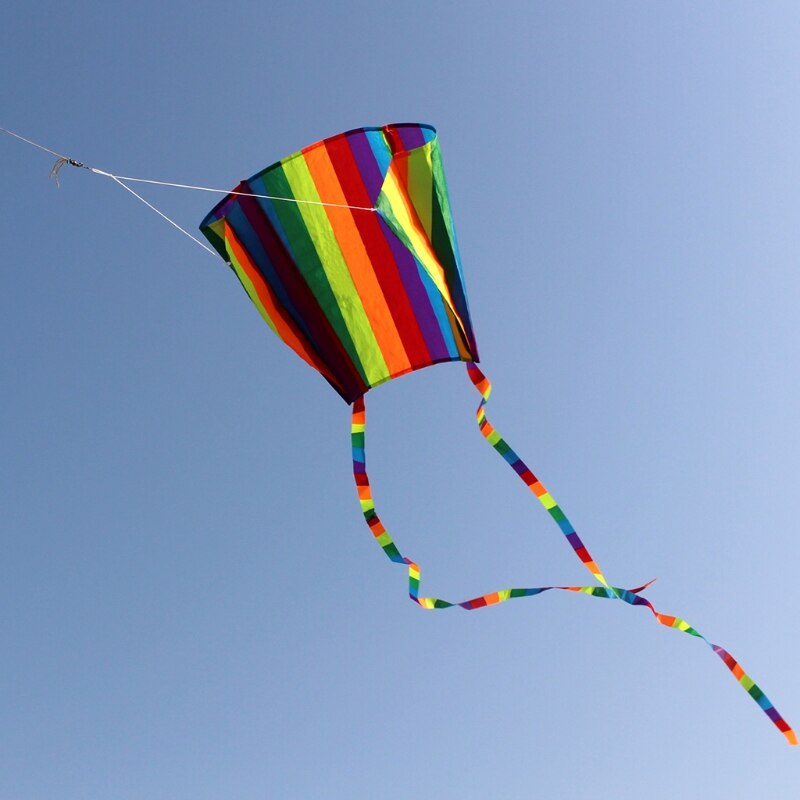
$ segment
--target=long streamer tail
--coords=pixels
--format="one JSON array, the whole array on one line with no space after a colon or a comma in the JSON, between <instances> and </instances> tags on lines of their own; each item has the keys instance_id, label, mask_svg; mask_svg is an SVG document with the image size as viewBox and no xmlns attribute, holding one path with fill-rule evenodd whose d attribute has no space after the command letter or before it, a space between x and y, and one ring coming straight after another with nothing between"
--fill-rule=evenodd
<instances>
[{"instance_id":1,"label":"long streamer tail","mask_svg":"<svg viewBox=\"0 0 800 800\"><path fill-rule=\"evenodd\" d=\"M579 559L601 585L586 586L553 586L503 589L459 602L420 595L421 570L417 563L402 555L377 514L366 468L365 447L366 410L363 397L353 402L351 436L353 473L364 518L375 539L392 562L404 565L408 569L409 597L424 609L440 609L454 607L471 610L501 603L514 598L533 596L555 589L586 594L595 597L620 600L631 605L640 605L648 607L659 623L701 639L720 657L735 677L792 745L798 744L796 734L761 690L726 650L710 642L684 619L660 613L641 593L652 581L637 588L625 589L609 584L563 511L545 487L486 419L485 409L491 390L491 384L474 363L468 363L468 375L482 397L476 413L477 422L482 435L505 460L538 499L556 523Z\"/></svg>"}]
</instances>

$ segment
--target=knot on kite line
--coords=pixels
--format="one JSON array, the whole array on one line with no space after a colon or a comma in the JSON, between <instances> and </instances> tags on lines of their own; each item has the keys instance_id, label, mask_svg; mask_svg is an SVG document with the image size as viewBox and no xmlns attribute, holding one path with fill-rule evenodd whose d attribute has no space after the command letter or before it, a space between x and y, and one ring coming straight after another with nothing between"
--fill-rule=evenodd
<instances>
[{"instance_id":1,"label":"knot on kite line","mask_svg":"<svg viewBox=\"0 0 800 800\"><path fill-rule=\"evenodd\" d=\"M60 183L58 175L61 168L66 164L76 167L88 169L88 167L83 163L68 157L60 156L56 161L51 169L49 177L55 182L56 186L60 188Z\"/></svg>"}]
</instances>

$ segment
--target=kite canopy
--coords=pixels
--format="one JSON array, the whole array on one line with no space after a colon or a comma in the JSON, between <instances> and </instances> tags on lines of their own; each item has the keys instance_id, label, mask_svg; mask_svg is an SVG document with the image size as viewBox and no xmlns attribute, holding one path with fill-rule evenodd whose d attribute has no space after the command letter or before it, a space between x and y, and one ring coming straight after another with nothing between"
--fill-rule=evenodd
<instances>
[{"instance_id":1,"label":"kite canopy","mask_svg":"<svg viewBox=\"0 0 800 800\"><path fill-rule=\"evenodd\" d=\"M199 228L234 271L266 322L287 345L322 374L349 404L378 384L432 364L450 361L478 362L437 134L433 127L421 124L393 124L378 128L360 128L322 140L276 163L239 184L203 221Z\"/></svg>"}]
</instances>

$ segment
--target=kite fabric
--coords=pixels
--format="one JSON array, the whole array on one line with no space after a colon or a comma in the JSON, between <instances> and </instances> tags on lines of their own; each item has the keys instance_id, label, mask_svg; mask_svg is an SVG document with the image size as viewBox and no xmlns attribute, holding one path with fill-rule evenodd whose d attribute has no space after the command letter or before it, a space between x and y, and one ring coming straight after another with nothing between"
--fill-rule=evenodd
<instances>
[{"instance_id":1,"label":"kite fabric","mask_svg":"<svg viewBox=\"0 0 800 800\"><path fill-rule=\"evenodd\" d=\"M383 128L364 128L331 137L285 159L243 182L206 217L200 228L220 255L230 264L270 328L303 359L320 372L349 404L370 388L414 370L440 362L478 360L435 130L427 125L396 125Z\"/></svg>"},{"instance_id":2,"label":"kite fabric","mask_svg":"<svg viewBox=\"0 0 800 800\"><path fill-rule=\"evenodd\" d=\"M366 524L389 559L408 568L410 598L425 609L456 607L471 610L556 589L648 607L659 623L704 640L792 745L798 744L796 734L737 661L724 649L710 642L685 620L660 612L641 594L650 584L627 590L609 583L555 499L486 419L485 410L492 386L480 370L437 135L433 127L419 123L359 128L322 140L264 169L235 188L205 218L199 228L236 275L267 324L295 352L322 375L352 408L351 436L354 478ZM420 567L401 553L377 515L366 469L364 396L370 388L423 367L450 361L464 361L470 379L482 397L476 416L480 432L544 506L576 555L600 585L505 589L458 603L419 595Z\"/></svg>"}]
</instances>

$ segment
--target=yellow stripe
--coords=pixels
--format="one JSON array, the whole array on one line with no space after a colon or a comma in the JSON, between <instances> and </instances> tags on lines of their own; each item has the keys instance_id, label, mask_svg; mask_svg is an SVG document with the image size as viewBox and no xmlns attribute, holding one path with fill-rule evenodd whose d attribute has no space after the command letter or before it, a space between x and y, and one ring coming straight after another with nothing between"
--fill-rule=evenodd
<instances>
[{"instance_id":1,"label":"yellow stripe","mask_svg":"<svg viewBox=\"0 0 800 800\"><path fill-rule=\"evenodd\" d=\"M542 504L545 508L549 510L557 505L556 501L553 498L547 491L546 493L540 496L539 499Z\"/></svg>"}]
</instances>

